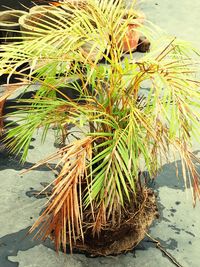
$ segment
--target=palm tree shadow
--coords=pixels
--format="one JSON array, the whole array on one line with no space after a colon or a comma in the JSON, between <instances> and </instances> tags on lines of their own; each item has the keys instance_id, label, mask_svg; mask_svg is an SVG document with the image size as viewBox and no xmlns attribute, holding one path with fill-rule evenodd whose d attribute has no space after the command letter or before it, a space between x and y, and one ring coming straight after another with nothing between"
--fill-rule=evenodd
<instances>
[{"instance_id":1,"label":"palm tree shadow","mask_svg":"<svg viewBox=\"0 0 200 267\"><path fill-rule=\"evenodd\" d=\"M163 166L160 173L159 173L155 179L155 189L159 189L159 187L167 187L184 191L185 189L185 183L182 172L182 167L181 162L182 161L178 160L177 161L163 165ZM200 165L196 162L194 162L196 167L197 172L200 176ZM195 150L197 151L192 152L196 155L200 152L200 150ZM178 171L178 176L177 178L176 171L176 167ZM187 189L189 187L188 183L187 185ZM185 173L188 175L188 172Z\"/></svg>"},{"instance_id":2,"label":"palm tree shadow","mask_svg":"<svg viewBox=\"0 0 200 267\"><path fill-rule=\"evenodd\" d=\"M15 156L10 155L7 151L1 151L0 149L0 171L7 170L5 169L10 169L14 170L19 171L26 169L32 168L36 163L28 162L27 160L24 164L20 163L20 156L15 157ZM50 166L48 167L45 165L44 165L37 167L37 170L40 171L49 171L56 168L56 164L50 163L52 164L47 164Z\"/></svg>"},{"instance_id":3,"label":"palm tree shadow","mask_svg":"<svg viewBox=\"0 0 200 267\"><path fill-rule=\"evenodd\" d=\"M0 250L1 262L2 266L7 267L16 267L20 265L16 262L12 262L8 260L8 256L16 256L19 250L24 251L32 248L37 245L41 244L41 241L32 240L32 235L27 236L27 234L29 227L27 228L15 233L9 234L0 238ZM162 220L162 204L160 203L159 192L159 187L168 187L173 189L185 191L185 186L184 181L181 172L181 160L176 160L178 161L163 165L162 169L158 176L154 179L149 178L149 185L154 190L158 192L158 205L160 205L160 214ZM0 152L0 170L9 169L20 170L31 167L35 164L30 162L25 162L23 165L19 163L19 158L13 157L8 153L7 155L4 150L4 152ZM135 251L140 250L147 250L154 245L145 238L132 252L135 256ZM47 239L43 244L45 246L54 250L54 246L51 241ZM49 168L46 166L41 166L36 170L43 171L49 171ZM178 169L181 178L176 178L176 165ZM200 174L200 166L196 164L197 170ZM193 154L199 154L200 150L196 150ZM51 164L51 168L55 168L55 164ZM78 250L76 253L81 254ZM89 254L85 256L90 256Z\"/></svg>"},{"instance_id":4,"label":"palm tree shadow","mask_svg":"<svg viewBox=\"0 0 200 267\"><path fill-rule=\"evenodd\" d=\"M36 246L41 244L41 241L33 239L35 233L28 235L27 234L30 228L31 227L27 227L27 228L21 230L17 232L6 235L0 238L0 266L7 267L18 267L20 263L16 262L12 262L8 260L9 255L10 256L17 256L18 252L21 251L25 251L30 249ZM46 248L54 249L54 246L50 240L51 239L47 239L43 244Z\"/></svg>"}]
</instances>

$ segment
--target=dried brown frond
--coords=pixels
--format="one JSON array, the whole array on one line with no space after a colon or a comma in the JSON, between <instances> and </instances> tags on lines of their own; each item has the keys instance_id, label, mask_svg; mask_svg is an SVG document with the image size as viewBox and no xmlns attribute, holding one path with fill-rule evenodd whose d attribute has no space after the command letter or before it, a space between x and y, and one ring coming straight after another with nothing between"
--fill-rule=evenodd
<instances>
[{"instance_id":1,"label":"dried brown frond","mask_svg":"<svg viewBox=\"0 0 200 267\"><path fill-rule=\"evenodd\" d=\"M39 230L35 236L45 240L48 236L52 236L54 240L57 252L61 245L66 252L66 244L69 244L72 252L72 243L76 243L77 238L84 240L83 227L82 222L83 224L82 185L86 176L88 161L90 161L92 154L92 144L93 140L90 136L83 139L75 141L71 144L62 149L60 155L61 159L57 166L63 166L58 176L53 182L54 186L52 195L48 202L45 210L29 231L32 232L39 226ZM54 154L54 158L57 158L58 154ZM48 162L49 158L45 161Z\"/></svg>"}]
</instances>

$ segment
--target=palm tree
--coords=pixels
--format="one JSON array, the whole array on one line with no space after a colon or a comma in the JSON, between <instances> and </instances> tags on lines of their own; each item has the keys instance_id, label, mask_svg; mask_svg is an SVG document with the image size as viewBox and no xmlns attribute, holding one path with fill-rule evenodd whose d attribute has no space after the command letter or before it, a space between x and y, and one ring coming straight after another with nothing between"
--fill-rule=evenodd
<instances>
[{"instance_id":1,"label":"palm tree","mask_svg":"<svg viewBox=\"0 0 200 267\"><path fill-rule=\"evenodd\" d=\"M62 9L56 8L42 17L34 23L34 32L24 32L25 36L21 42L1 46L1 57L0 68L2 73L18 74L29 79L29 83L39 83L40 87L33 99L27 99L18 111L8 115L15 117L19 125L8 130L5 140L10 151L16 154L22 153L22 161L25 161L32 136L38 128L43 128L42 141L45 141L47 132L52 125L56 125L61 134L65 131L67 124L75 124L79 133L73 140L39 163L35 167L57 159L58 175L52 183L53 191L45 210L32 227L31 231L39 227L37 237L44 239L50 236L54 240L57 251L61 246L66 252L66 245L84 250L97 255L117 254L133 248L144 236L147 229L157 214L154 194L141 179L142 170L146 169L151 177L155 177L162 166L163 160L168 160L169 155L178 153L181 159L185 184L191 186L194 202L200 195L198 174L193 160L198 160L191 151L191 136L199 137L199 80L195 77L200 67L194 57L199 53L186 43L162 34L151 24L136 29L150 38L152 43L152 51L136 60L130 47L128 55L123 50L123 40L127 38L127 27L138 14L133 7L128 13L122 0L116 2L111 0L90 0L77 5L72 2L63 2ZM16 71L17 67L28 62L30 74L24 74L23 70ZM143 83L148 81L148 90L143 90ZM70 96L70 89L77 93L75 98Z\"/></svg>"}]
</instances>

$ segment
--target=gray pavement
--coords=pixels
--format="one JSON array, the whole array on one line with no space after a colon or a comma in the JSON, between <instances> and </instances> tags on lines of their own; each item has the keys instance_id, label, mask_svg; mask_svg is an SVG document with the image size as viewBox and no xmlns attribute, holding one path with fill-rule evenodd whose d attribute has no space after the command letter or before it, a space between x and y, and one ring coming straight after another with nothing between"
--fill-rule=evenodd
<instances>
[{"instance_id":1,"label":"gray pavement","mask_svg":"<svg viewBox=\"0 0 200 267\"><path fill-rule=\"evenodd\" d=\"M175 265L147 238L139 244L135 251L115 257L107 257L89 258L82 254L66 255L60 252L58 256L54 251L52 243L48 240L44 243L32 240L31 236L25 237L29 228L38 216L45 202L45 199L37 199L26 193L30 191L43 189L39 182L49 182L53 179L53 174L49 169L42 167L25 175L21 175L21 171L28 168L49 153L55 151L54 142L54 131L52 130L48 133L47 144L41 145L38 135L32 142L29 156L26 163L22 166L14 159L0 151L0 267L83 267L90 266L100 267L105 266L114 267L159 267L163 266L170 267ZM199 252L200 244L200 202L195 209L192 208L191 195L189 189L184 189L183 181L176 178L174 162L164 165L153 186L158 195L159 211L161 215L159 219L154 222L149 232L154 238L158 239L166 250L184 267L200 267L200 256ZM141 3L142 7L148 18L171 34L193 42L200 47L200 21L199 17L200 9L200 0L189 0L148 0ZM194 151L198 154L200 150L195 144ZM176 164L180 165L178 159Z\"/></svg>"}]
</instances>

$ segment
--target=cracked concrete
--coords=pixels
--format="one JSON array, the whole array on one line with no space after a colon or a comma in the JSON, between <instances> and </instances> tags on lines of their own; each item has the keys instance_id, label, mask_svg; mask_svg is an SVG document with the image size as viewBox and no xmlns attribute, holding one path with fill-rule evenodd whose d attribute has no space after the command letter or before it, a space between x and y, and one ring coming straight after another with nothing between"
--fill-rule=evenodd
<instances>
[{"instance_id":1,"label":"cracked concrete","mask_svg":"<svg viewBox=\"0 0 200 267\"><path fill-rule=\"evenodd\" d=\"M78 254L71 255L60 253L59 256L55 253L52 243L48 240L44 243L37 241L33 241L31 236L26 236L27 231L39 214L46 199L38 199L26 196L26 192L33 188L37 190L42 189L40 182L50 182L53 178L53 173L48 169L43 167L21 176L21 171L28 168L49 153L55 151L54 142L54 131L52 130L48 133L47 144L41 145L38 135L32 142L32 148L26 163L22 166L14 159L0 150L0 183L1 187L0 202L0 267L80 267L93 266L100 267L105 266L114 267L159 267L163 266L170 267L175 265L168 258L162 255L161 251L155 248L155 244L151 242L148 238L144 239L135 250L126 254L115 257L97 258L89 258L84 255ZM158 239L168 252L172 254L183 267L200 267L199 249L200 245L200 219L199 215L200 207L199 202L194 210L192 207L190 189L185 189L183 181L176 179L174 163L163 165L163 169L155 181L154 188L158 195L159 210L161 215L159 220L155 221L149 232L154 238ZM193 42L200 48L200 34L197 32L200 27L199 13L200 9L200 4L199 0L178 0L174 1L166 0L148 0L141 3L142 7L148 18L171 34ZM198 153L199 147L195 144L193 149ZM179 160L176 164L180 165Z\"/></svg>"}]
</instances>

